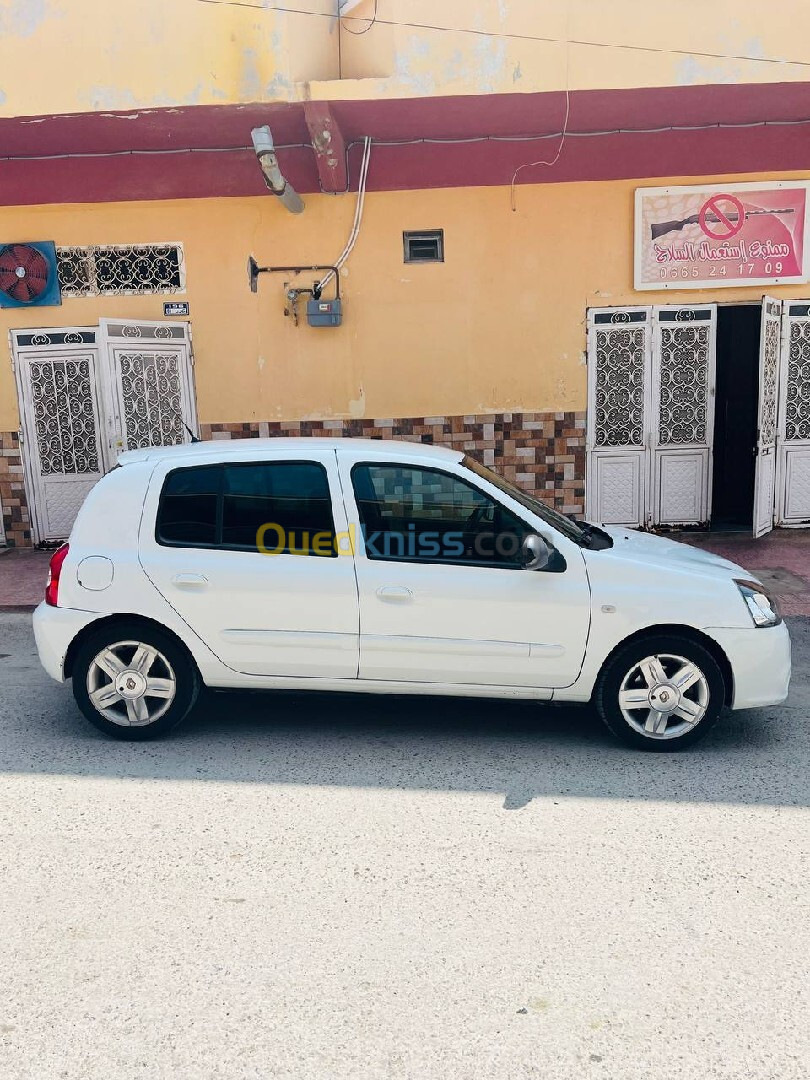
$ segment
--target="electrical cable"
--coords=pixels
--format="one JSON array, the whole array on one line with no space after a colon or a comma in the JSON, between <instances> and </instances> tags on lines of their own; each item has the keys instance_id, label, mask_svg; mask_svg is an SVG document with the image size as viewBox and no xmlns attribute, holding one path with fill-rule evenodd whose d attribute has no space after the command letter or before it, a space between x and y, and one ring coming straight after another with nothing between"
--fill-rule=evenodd
<instances>
[{"instance_id":1,"label":"electrical cable","mask_svg":"<svg viewBox=\"0 0 810 1080\"><path fill-rule=\"evenodd\" d=\"M738 130L775 127L797 127L810 125L810 117L793 119L740 122L714 122L706 124L680 125L665 125L641 128L615 128L565 132L566 139L607 137L622 135L635 135L718 130ZM0 162L16 162L150 156L161 156L191 154L255 152L252 146L164 148L156 149L131 149L115 151L84 151L38 155L0 155ZM450 146L489 143L529 143L561 138L561 131L527 135L489 135L458 137L421 137L406 139L372 139L374 147L391 148L419 145ZM276 145L276 150L314 150L311 142ZM365 144L365 139L355 139L346 144L346 152Z\"/></svg>"},{"instance_id":2,"label":"electrical cable","mask_svg":"<svg viewBox=\"0 0 810 1080\"><path fill-rule=\"evenodd\" d=\"M567 40L546 36L482 30L473 28L441 26L432 24L376 18L376 24L389 26L468 35L489 38L557 44L568 44L596 48L605 48L650 53L721 60L732 60L783 66L810 67L810 61L780 58L721 53L620 43L597 42L580 39ZM361 17L350 15L342 16L333 13L309 11L286 6L264 3L250 3L245 0L193 0L193 2L205 3L217 6L234 6L269 12L292 14L321 18L367 21Z\"/></svg>"},{"instance_id":3,"label":"electrical cable","mask_svg":"<svg viewBox=\"0 0 810 1080\"><path fill-rule=\"evenodd\" d=\"M226 153L256 152L252 146L167 148L149 149L132 149L113 151L85 151L40 155L12 155L0 156L0 163L8 162L41 161L90 158L108 158L132 156L163 156L189 154ZM275 147L276 150L313 149L312 143L281 144Z\"/></svg>"},{"instance_id":4,"label":"electrical cable","mask_svg":"<svg viewBox=\"0 0 810 1080\"><path fill-rule=\"evenodd\" d=\"M536 167L552 167L557 164L562 154L568 133L568 123L570 116L570 89L566 88L566 94L565 115L562 129L560 133L560 141L556 152L551 159L544 159L519 165L515 170L510 183L510 203L512 211L516 213L516 185L518 176L523 170Z\"/></svg>"},{"instance_id":5,"label":"electrical cable","mask_svg":"<svg viewBox=\"0 0 810 1080\"><path fill-rule=\"evenodd\" d=\"M354 219L348 240L341 254L334 264L337 270L341 270L352 251L359 236L363 216L367 181L372 145L371 137L365 137L364 142L364 149L358 184L358 197L356 202ZM327 286L334 275L332 270L319 283L319 292Z\"/></svg>"},{"instance_id":6,"label":"electrical cable","mask_svg":"<svg viewBox=\"0 0 810 1080\"><path fill-rule=\"evenodd\" d=\"M370 20L367 26L363 29L358 31L352 30L347 26L343 26L342 20L340 26L353 36L362 36L370 31L377 21L378 9L379 0L374 0L374 9ZM340 16L341 20L347 19L351 16Z\"/></svg>"},{"instance_id":7,"label":"electrical cable","mask_svg":"<svg viewBox=\"0 0 810 1080\"><path fill-rule=\"evenodd\" d=\"M795 119L751 121L747 122L725 122L719 121L705 124L683 125L663 125L654 127L597 129L584 131L566 131L566 138L589 138L606 136L698 131L751 129L761 127L780 127L801 126L810 124L810 118L799 118ZM563 131L559 131L529 135L491 135L452 137L419 137L407 139L389 140L374 138L374 145L378 147L395 147L421 144L440 145L473 144L491 142L513 142L517 143L541 141L560 138ZM362 144L362 140L353 140L346 145L349 149Z\"/></svg>"},{"instance_id":8,"label":"electrical cable","mask_svg":"<svg viewBox=\"0 0 810 1080\"><path fill-rule=\"evenodd\" d=\"M358 196L355 209L355 213L351 232L343 251L334 264L339 268L344 264L356 240L358 234L364 206L368 169L370 157L372 140L368 136L364 141L364 150L358 184Z\"/></svg>"},{"instance_id":9,"label":"electrical cable","mask_svg":"<svg viewBox=\"0 0 810 1080\"><path fill-rule=\"evenodd\" d=\"M565 98L565 111L560 140L557 150L551 159L543 159L533 162L522 164L515 169L510 184L510 205L513 213L517 211L516 196L516 185L519 174L525 169L537 167L553 167L559 160L564 149L570 116L571 95L570 84L570 42L566 44ZM568 0L566 10L566 34L569 34L570 26L571 0Z\"/></svg>"}]
</instances>

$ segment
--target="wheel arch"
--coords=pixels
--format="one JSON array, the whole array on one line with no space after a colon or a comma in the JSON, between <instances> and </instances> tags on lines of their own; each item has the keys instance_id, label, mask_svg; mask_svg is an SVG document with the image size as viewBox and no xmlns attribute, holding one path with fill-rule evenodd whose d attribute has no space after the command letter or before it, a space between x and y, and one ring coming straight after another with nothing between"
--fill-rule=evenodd
<instances>
[{"instance_id":1,"label":"wheel arch","mask_svg":"<svg viewBox=\"0 0 810 1080\"><path fill-rule=\"evenodd\" d=\"M64 679L68 681L72 676L75 659L84 642L102 628L125 622L130 623L135 622L140 624L146 628L154 630L168 637L184 652L199 674L199 666L191 651L186 644L175 632L158 621L136 613L118 613L96 619L86 625L71 641L66 653L63 668Z\"/></svg>"},{"instance_id":2,"label":"wheel arch","mask_svg":"<svg viewBox=\"0 0 810 1080\"><path fill-rule=\"evenodd\" d=\"M594 683L594 695L606 668L618 651L627 645L651 636L664 635L674 635L686 638L700 645L708 651L717 662L723 678L725 694L725 704L730 707L734 697L734 678L731 664L725 652L718 642L705 633L693 627L682 624L663 623L645 627L629 635L617 643L604 660Z\"/></svg>"}]
</instances>

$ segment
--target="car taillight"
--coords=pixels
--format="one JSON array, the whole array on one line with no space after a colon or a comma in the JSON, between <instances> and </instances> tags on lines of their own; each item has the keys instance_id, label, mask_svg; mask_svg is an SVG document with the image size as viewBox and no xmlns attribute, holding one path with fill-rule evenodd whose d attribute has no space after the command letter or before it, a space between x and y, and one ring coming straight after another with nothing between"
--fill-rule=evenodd
<instances>
[{"instance_id":1,"label":"car taillight","mask_svg":"<svg viewBox=\"0 0 810 1080\"><path fill-rule=\"evenodd\" d=\"M59 584L62 567L69 550L69 544L64 544L54 552L49 565L49 574L45 592L45 603L54 607L58 606L58 600Z\"/></svg>"}]
</instances>

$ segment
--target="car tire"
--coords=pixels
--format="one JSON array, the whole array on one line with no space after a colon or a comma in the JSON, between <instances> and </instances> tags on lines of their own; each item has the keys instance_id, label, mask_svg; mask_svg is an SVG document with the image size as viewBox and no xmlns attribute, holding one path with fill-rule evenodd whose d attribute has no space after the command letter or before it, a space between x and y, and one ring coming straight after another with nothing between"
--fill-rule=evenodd
<instances>
[{"instance_id":1,"label":"car tire","mask_svg":"<svg viewBox=\"0 0 810 1080\"><path fill-rule=\"evenodd\" d=\"M201 679L195 662L187 651L172 635L138 621L124 619L106 624L88 635L79 647L73 666L72 679L74 697L84 716L100 731L120 740L143 741L164 735L184 719L195 705L201 686Z\"/></svg>"},{"instance_id":2,"label":"car tire","mask_svg":"<svg viewBox=\"0 0 810 1080\"><path fill-rule=\"evenodd\" d=\"M716 723L725 704L726 690L723 674L717 661L704 646L686 636L670 635L652 635L629 642L620 648L609 658L598 679L593 701L602 720L614 736L630 746L653 752L671 752L693 745L707 734Z\"/></svg>"}]
</instances>

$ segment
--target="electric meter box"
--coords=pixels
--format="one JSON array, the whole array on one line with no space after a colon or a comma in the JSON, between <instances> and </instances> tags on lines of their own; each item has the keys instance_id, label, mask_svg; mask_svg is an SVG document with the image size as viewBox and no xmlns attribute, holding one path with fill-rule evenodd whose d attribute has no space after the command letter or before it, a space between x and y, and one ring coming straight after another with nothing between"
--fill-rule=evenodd
<instances>
[{"instance_id":1,"label":"electric meter box","mask_svg":"<svg viewBox=\"0 0 810 1080\"><path fill-rule=\"evenodd\" d=\"M342 322L342 302L340 298L330 299L308 299L307 304L307 320L309 325L315 327L331 327L340 326Z\"/></svg>"}]
</instances>

